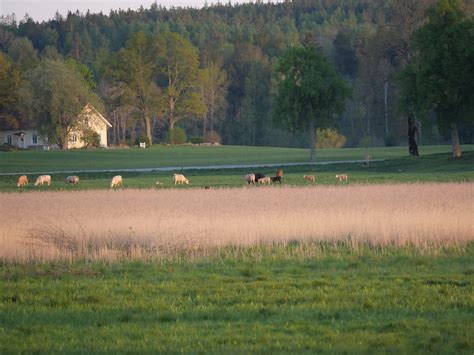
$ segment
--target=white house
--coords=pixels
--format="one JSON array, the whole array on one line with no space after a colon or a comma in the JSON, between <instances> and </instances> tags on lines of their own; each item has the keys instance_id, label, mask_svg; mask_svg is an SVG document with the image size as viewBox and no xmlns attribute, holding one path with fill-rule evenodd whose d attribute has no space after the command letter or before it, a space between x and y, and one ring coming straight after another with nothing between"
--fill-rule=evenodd
<instances>
[{"instance_id":1,"label":"white house","mask_svg":"<svg viewBox=\"0 0 474 355\"><path fill-rule=\"evenodd\" d=\"M41 137L37 129L21 129L0 130L0 145L7 144L19 147L20 148L36 148L49 147L49 145L46 137ZM88 126L98 134L100 138L100 147L108 147L107 129L113 126L90 104L87 104L78 116L78 120L82 120L84 124ZM76 148L81 148L86 145L82 138L82 130L76 130L69 133L67 145L67 149Z\"/></svg>"}]
</instances>

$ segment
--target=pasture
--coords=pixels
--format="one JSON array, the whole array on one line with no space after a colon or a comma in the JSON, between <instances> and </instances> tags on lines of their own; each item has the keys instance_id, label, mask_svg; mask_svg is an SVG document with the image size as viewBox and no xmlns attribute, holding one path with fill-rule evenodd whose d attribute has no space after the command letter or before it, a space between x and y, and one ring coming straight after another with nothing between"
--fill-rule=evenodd
<instances>
[{"instance_id":1,"label":"pasture","mask_svg":"<svg viewBox=\"0 0 474 355\"><path fill-rule=\"evenodd\" d=\"M36 352L89 353L117 352L218 353L252 352L291 353L443 353L472 354L474 349L472 312L474 305L473 297L474 251L472 244L466 249L442 248L435 253L426 253L411 249L366 247L355 252L350 245L330 245L319 243L308 245L304 254L301 246L295 242L285 246L224 249L213 257L190 262L186 260L158 263L145 262L49 264L5 265L0 268L0 353Z\"/></svg>"},{"instance_id":2,"label":"pasture","mask_svg":"<svg viewBox=\"0 0 474 355\"><path fill-rule=\"evenodd\" d=\"M467 152L462 160L453 160L447 150L417 158L407 157L397 148L383 149L391 159L369 164L339 164L284 167L283 183L269 186L247 186L242 177L249 169L184 170L191 185L173 186L172 172L124 172L124 188L110 189L110 178L117 173L104 172L81 174L79 186L64 185L65 174L52 174L53 186L33 187L35 174L28 174L31 183L25 188L16 188L16 176L0 176L0 353L23 352L278 352L321 352L472 353L474 349L473 333L474 232L472 223L474 190L474 152ZM201 149L240 151L233 162L250 163L246 149L226 147L158 147L147 150L0 153L2 173L23 166L33 171L82 166L91 167L149 166L152 153L163 152L162 164L176 165L189 159L189 165L218 164L220 158L192 156ZM328 153L328 159L361 159L359 150L341 150ZM293 152L268 149L275 158L256 156L250 158L286 163ZM183 153L183 160L164 158L166 149ZM335 174L348 173L349 183L338 183ZM308 174L317 175L315 184L302 179ZM274 175L277 168L261 168L263 174ZM16 166L14 153L26 160ZM77 154L75 162L62 158ZM304 162L308 151L302 149L301 158ZM267 148L250 148L263 154ZM222 156L222 164L232 163Z\"/></svg>"},{"instance_id":3,"label":"pasture","mask_svg":"<svg viewBox=\"0 0 474 355\"><path fill-rule=\"evenodd\" d=\"M309 174L316 175L316 185L334 185L338 183L334 175L342 173L349 173L349 184L370 184L408 182L453 182L474 181L474 151L467 151L461 160L453 160L450 153L434 154L418 157L396 157L383 161L373 162L368 166L358 163L343 163L324 165L308 165L284 167L283 185L300 186L309 184L303 180L303 175ZM145 188L150 189L175 188L172 177L173 172L184 173L190 180L190 185L181 186L177 188L202 188L209 186L215 188L242 187L245 183L242 177L250 171L258 171L270 176L275 175L277 167L249 168L194 170L189 170L142 172L137 171L127 172L93 172L77 173L81 179L77 186L64 184L65 178L73 173L63 173L51 174L53 182L50 187L45 186L40 188L34 186L34 182L38 174L27 174L30 184L24 188L16 188L18 175L0 176L0 192L51 190L61 190L72 191L90 189L109 189L111 179L114 175L121 174L124 178L124 188ZM13 169L10 165L5 168L1 165L3 155L8 153L0 153L0 166L5 170ZM395 156L399 148L390 148L395 150L383 149ZM65 165L56 165L54 169L66 169ZM48 173L46 162L40 170ZM350 155L357 156L354 150L347 149ZM41 152L46 154L53 153L69 153L67 152ZM222 147L206 147L210 149L219 149ZM209 164L214 164L215 160L209 160ZM110 165L114 161L107 161L106 165ZM86 151L78 151L77 153L89 153ZM185 147L191 152L191 147ZM129 151L123 150L124 155ZM79 165L84 160L79 160ZM332 155L331 160L336 158Z\"/></svg>"},{"instance_id":4,"label":"pasture","mask_svg":"<svg viewBox=\"0 0 474 355\"><path fill-rule=\"evenodd\" d=\"M0 152L0 173L46 173L61 170L91 170L155 168L172 166L177 167L219 165L242 164L307 162L309 154L308 149L265 147L221 146L164 146L159 145L146 149L135 148L125 149L46 151L36 150L22 151ZM373 159L388 159L408 157L407 147L392 147L388 148L369 148L325 149L317 150L317 161L364 160L366 155L371 155ZM427 146L419 148L422 155L442 154L451 152L451 146ZM474 151L474 145L464 145L463 150L467 152Z\"/></svg>"}]
</instances>

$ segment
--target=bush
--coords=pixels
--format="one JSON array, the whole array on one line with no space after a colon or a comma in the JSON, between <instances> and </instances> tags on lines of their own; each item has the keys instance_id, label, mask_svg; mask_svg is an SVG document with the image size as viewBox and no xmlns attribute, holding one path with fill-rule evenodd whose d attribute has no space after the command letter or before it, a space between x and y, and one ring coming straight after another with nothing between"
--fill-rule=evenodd
<instances>
[{"instance_id":1,"label":"bush","mask_svg":"<svg viewBox=\"0 0 474 355\"><path fill-rule=\"evenodd\" d=\"M371 146L371 140L369 136L366 135L362 137L359 142L359 147L367 148Z\"/></svg>"},{"instance_id":2,"label":"bush","mask_svg":"<svg viewBox=\"0 0 474 355\"><path fill-rule=\"evenodd\" d=\"M214 144L216 143L221 144L222 142L222 140L219 134L215 131L212 131L208 132L205 138L205 142L208 143Z\"/></svg>"},{"instance_id":3,"label":"bush","mask_svg":"<svg viewBox=\"0 0 474 355\"><path fill-rule=\"evenodd\" d=\"M201 136L198 136L194 137L190 137L189 140L192 144L200 144L205 142L205 138Z\"/></svg>"},{"instance_id":4,"label":"bush","mask_svg":"<svg viewBox=\"0 0 474 355\"><path fill-rule=\"evenodd\" d=\"M99 147L100 145L100 135L96 132L93 130L89 128L83 130L81 139L84 143L85 144L85 148L94 147Z\"/></svg>"},{"instance_id":5,"label":"bush","mask_svg":"<svg viewBox=\"0 0 474 355\"><path fill-rule=\"evenodd\" d=\"M166 139L167 143L172 144L183 144L187 142L187 136L184 129L179 127L174 128L168 131Z\"/></svg>"},{"instance_id":6,"label":"bush","mask_svg":"<svg viewBox=\"0 0 474 355\"><path fill-rule=\"evenodd\" d=\"M386 147L390 147L397 146L398 144L398 140L396 136L392 134L386 134L384 138L384 142Z\"/></svg>"},{"instance_id":7,"label":"bush","mask_svg":"<svg viewBox=\"0 0 474 355\"><path fill-rule=\"evenodd\" d=\"M347 139L344 135L340 134L334 129L329 128L327 129L317 129L316 134L316 146L318 149L323 148L341 148L346 144Z\"/></svg>"}]
</instances>

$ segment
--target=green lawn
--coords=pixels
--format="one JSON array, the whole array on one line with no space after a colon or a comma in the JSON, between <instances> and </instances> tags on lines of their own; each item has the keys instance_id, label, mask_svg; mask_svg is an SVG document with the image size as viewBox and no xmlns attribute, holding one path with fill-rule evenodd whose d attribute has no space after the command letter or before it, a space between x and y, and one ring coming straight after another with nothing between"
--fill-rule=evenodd
<instances>
[{"instance_id":1,"label":"green lawn","mask_svg":"<svg viewBox=\"0 0 474 355\"><path fill-rule=\"evenodd\" d=\"M22 151L0 152L0 173L18 172L23 173L45 172L63 170L114 169L153 168L172 166L193 166L216 165L297 162L308 162L309 149L258 147L222 146L204 147L182 146L173 147L161 146L155 146L148 149L141 149L135 148L127 149L83 150L55 151ZM368 148L329 149L316 151L318 161L339 160L363 160L368 153L374 159L400 158L408 156L408 151L406 147L393 147L389 148ZM451 146L428 146L420 148L421 154L425 155L451 152ZM474 145L463 146L464 151L474 151Z\"/></svg>"},{"instance_id":2,"label":"green lawn","mask_svg":"<svg viewBox=\"0 0 474 355\"><path fill-rule=\"evenodd\" d=\"M465 152L463 159L453 160L450 153L428 155L419 157L392 158L385 161L374 162L367 166L360 164L336 164L312 166L308 165L284 168L283 185L297 185L308 184L301 178L305 174L315 174L317 178L317 185L338 184L334 174L343 173L349 174L349 183L387 183L410 182L453 182L474 181L474 151ZM118 173L79 173L81 180L79 186L68 186L64 184L64 179L67 174L52 174L53 183L51 187L35 187L33 183L37 175L29 173L30 184L25 188L20 189L16 187L17 176L0 176L0 192L49 190L100 189L109 188L111 177ZM228 169L206 170L187 170L183 173L192 181L190 185L179 186L175 188L188 188L209 186L214 187L240 187L244 185L243 175L252 170L261 172L267 175L275 175L277 168L261 168L257 169ZM123 172L124 188L174 188L172 180L172 172L155 172L151 173ZM157 181L161 181L164 185L156 185Z\"/></svg>"},{"instance_id":3,"label":"green lawn","mask_svg":"<svg viewBox=\"0 0 474 355\"><path fill-rule=\"evenodd\" d=\"M472 354L474 350L474 300L473 296L474 266L474 248L472 244L465 250L438 250L437 255L421 254L413 250L369 249L355 253L344 247L308 246L320 251L310 256L301 254L298 245L253 248L245 250L227 250L211 259L160 263L125 262L114 264L85 264L3 265L0 269L0 353L37 352L174 352L233 353L261 352L270 353L320 352L379 353L458 353Z\"/></svg>"}]
</instances>

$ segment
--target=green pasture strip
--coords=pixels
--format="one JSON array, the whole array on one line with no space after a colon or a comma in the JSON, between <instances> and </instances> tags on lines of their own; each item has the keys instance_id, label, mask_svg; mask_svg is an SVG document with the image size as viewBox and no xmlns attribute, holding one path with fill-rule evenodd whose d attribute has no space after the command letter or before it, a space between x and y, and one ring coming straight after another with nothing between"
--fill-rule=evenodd
<instances>
[{"instance_id":1,"label":"green pasture strip","mask_svg":"<svg viewBox=\"0 0 474 355\"><path fill-rule=\"evenodd\" d=\"M36 150L22 151L0 152L0 173L64 171L79 170L156 168L174 166L197 166L243 164L295 163L308 162L309 150L305 149L265 147L225 146L162 146L158 145L147 149L134 148L128 149L79 150L57 151L44 151ZM392 147L388 148L371 148L323 149L317 151L317 161L358 160L365 159L366 155L370 155L374 159L383 159L407 157L408 153L407 147ZM452 150L450 146L427 146L419 148L422 155L448 153ZM463 145L464 152L474 151L474 145Z\"/></svg>"},{"instance_id":2,"label":"green pasture strip","mask_svg":"<svg viewBox=\"0 0 474 355\"><path fill-rule=\"evenodd\" d=\"M473 326L474 308L474 248L440 250L427 254L411 249L365 249L354 252L344 247L328 249L318 255L307 256L302 245L292 244L286 246L260 247L245 249L228 248L206 259L159 262L141 262L9 265L0 266L0 353L37 352L45 353L160 352L244 353L253 352L278 353L433 353L473 354L474 350Z\"/></svg>"},{"instance_id":3,"label":"green pasture strip","mask_svg":"<svg viewBox=\"0 0 474 355\"><path fill-rule=\"evenodd\" d=\"M408 157L370 163L368 167L362 164L350 164L310 165L287 167L282 168L284 172L282 186L289 185L310 185L301 177L306 174L316 174L316 185L331 185L338 184L334 174L345 173L349 174L349 184L363 183L436 182L453 182L474 181L474 152L466 152L461 160L454 160L449 153L415 157ZM214 188L227 187L241 187L246 185L243 176L249 172L260 172L268 176L275 176L277 168L195 170L175 171L184 173L191 181L190 185L174 186L172 178L173 172L127 172L121 173L124 179L124 188L203 188L207 186ZM29 174L30 184L24 188L16 188L17 176L0 176L0 192L29 191L66 190L70 191L88 189L105 189L110 188L110 179L118 173L108 172L79 174L81 179L79 186L69 186L64 183L64 179L69 174L52 174L52 186L35 187L34 182L37 175ZM162 183L157 185L156 181Z\"/></svg>"}]
</instances>

